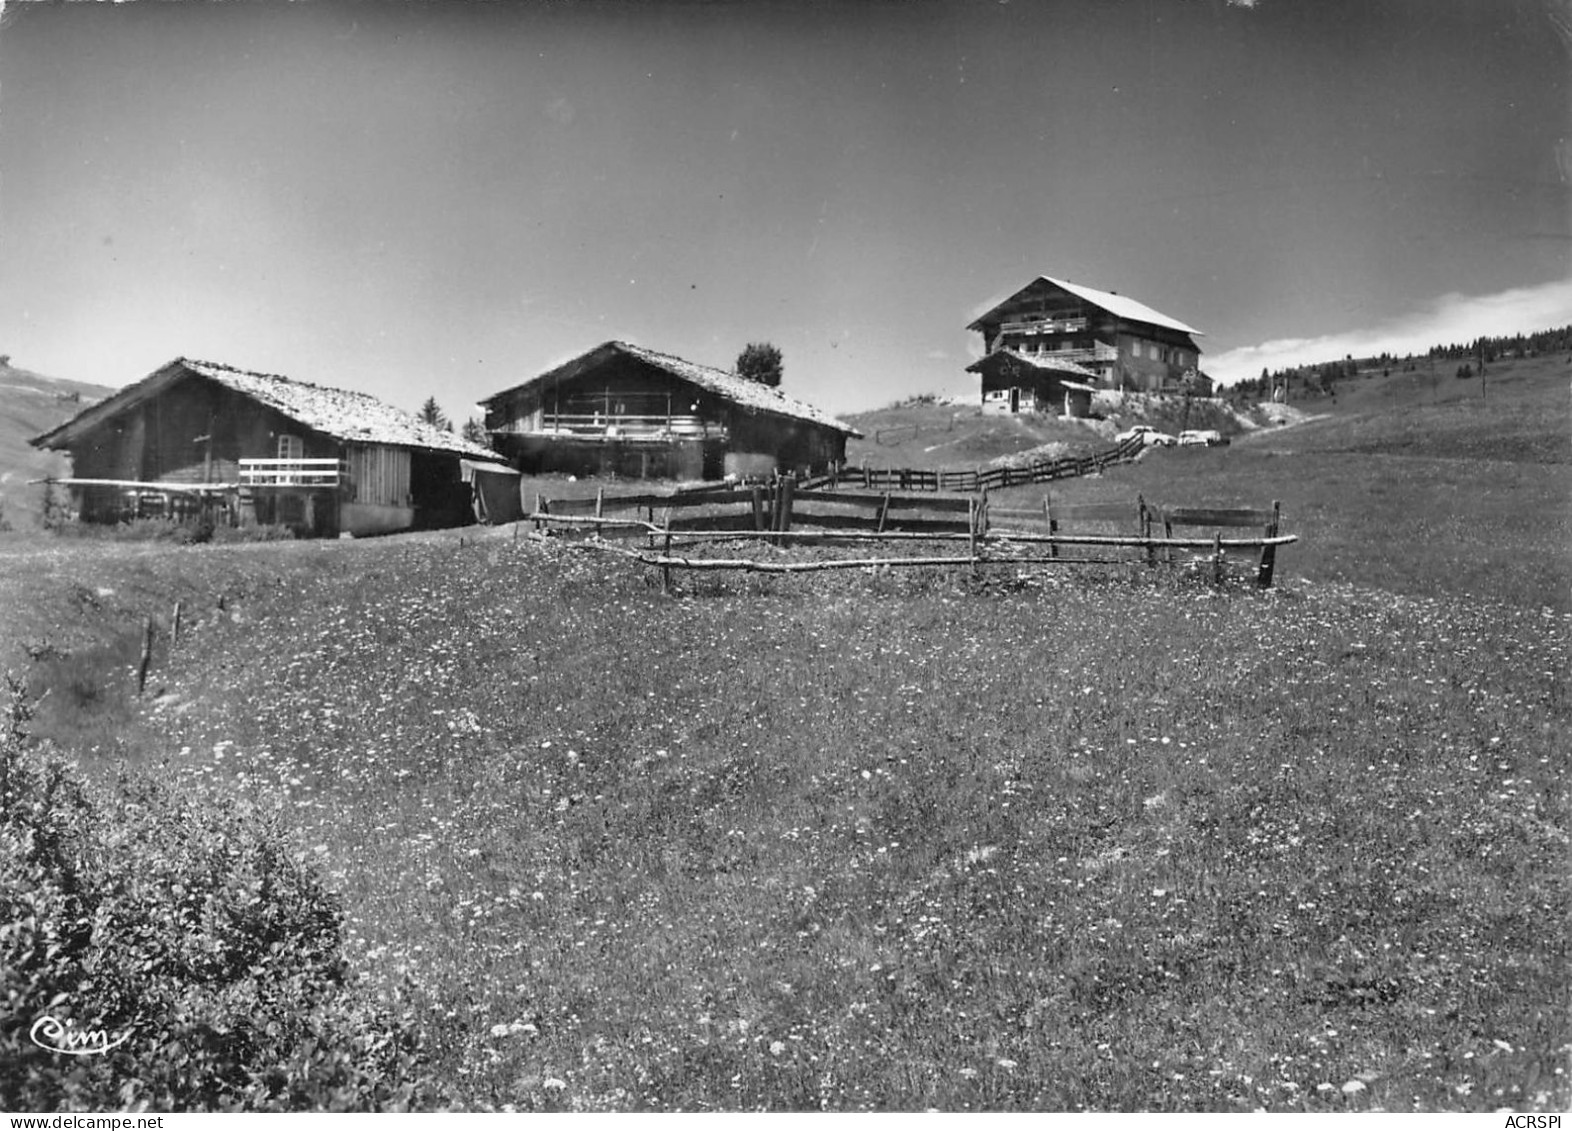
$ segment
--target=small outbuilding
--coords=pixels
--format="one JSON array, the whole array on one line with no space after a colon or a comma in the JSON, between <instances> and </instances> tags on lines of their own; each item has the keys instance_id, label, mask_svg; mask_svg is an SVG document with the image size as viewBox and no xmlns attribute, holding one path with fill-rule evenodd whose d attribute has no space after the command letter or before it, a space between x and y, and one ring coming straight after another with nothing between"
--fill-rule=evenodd
<instances>
[{"instance_id":1,"label":"small outbuilding","mask_svg":"<svg viewBox=\"0 0 1572 1131\"><path fill-rule=\"evenodd\" d=\"M332 388L180 357L30 442L36 447L70 452L74 474L57 482L70 490L75 511L85 521L111 522L139 516L206 517L215 522L278 524L313 536L362 535L461 524L474 520L509 521L520 513L517 473L499 454L362 393Z\"/></svg>"},{"instance_id":2,"label":"small outbuilding","mask_svg":"<svg viewBox=\"0 0 1572 1131\"><path fill-rule=\"evenodd\" d=\"M844 461L846 440L862 434L827 413L758 382L626 342L609 341L553 369L484 400L486 427L494 445L524 471L694 480L765 476L778 471L819 472Z\"/></svg>"},{"instance_id":3,"label":"small outbuilding","mask_svg":"<svg viewBox=\"0 0 1572 1131\"><path fill-rule=\"evenodd\" d=\"M1096 374L1082 365L1046 354L1033 354L1007 347L998 349L967 367L967 372L977 373L981 379L981 408L987 413L1056 413L1077 418L1089 415Z\"/></svg>"}]
</instances>

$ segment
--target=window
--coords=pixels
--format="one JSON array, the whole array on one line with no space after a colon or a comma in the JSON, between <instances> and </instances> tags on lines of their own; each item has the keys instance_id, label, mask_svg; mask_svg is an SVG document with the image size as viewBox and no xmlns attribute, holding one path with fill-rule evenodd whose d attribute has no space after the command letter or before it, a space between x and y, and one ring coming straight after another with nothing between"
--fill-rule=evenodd
<instances>
[{"instance_id":1,"label":"window","mask_svg":"<svg viewBox=\"0 0 1572 1131\"><path fill-rule=\"evenodd\" d=\"M282 434L278 436L277 449L277 458L296 460L303 458L303 442L299 436L288 434Z\"/></svg>"}]
</instances>

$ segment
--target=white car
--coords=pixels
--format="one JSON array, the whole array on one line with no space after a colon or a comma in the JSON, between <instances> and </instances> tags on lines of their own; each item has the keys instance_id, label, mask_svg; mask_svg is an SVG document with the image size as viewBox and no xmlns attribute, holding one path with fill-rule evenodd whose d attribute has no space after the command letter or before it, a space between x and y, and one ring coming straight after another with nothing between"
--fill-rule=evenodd
<instances>
[{"instance_id":1,"label":"white car","mask_svg":"<svg viewBox=\"0 0 1572 1131\"><path fill-rule=\"evenodd\" d=\"M1131 428L1115 436L1116 442L1122 443L1139 437L1146 445L1173 446L1176 442L1174 437L1148 425L1136 425Z\"/></svg>"},{"instance_id":2,"label":"white car","mask_svg":"<svg viewBox=\"0 0 1572 1131\"><path fill-rule=\"evenodd\" d=\"M1178 439L1179 446L1222 446L1228 442L1217 430L1188 430L1181 433Z\"/></svg>"}]
</instances>

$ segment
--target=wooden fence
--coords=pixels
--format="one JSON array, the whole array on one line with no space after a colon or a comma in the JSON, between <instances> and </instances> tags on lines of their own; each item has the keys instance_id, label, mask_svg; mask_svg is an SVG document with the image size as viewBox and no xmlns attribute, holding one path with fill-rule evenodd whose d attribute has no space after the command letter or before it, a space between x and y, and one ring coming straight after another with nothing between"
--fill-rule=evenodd
<instances>
[{"instance_id":1,"label":"wooden fence","mask_svg":"<svg viewBox=\"0 0 1572 1131\"><path fill-rule=\"evenodd\" d=\"M1114 464L1131 461L1144 450L1144 443L1138 436L1110 448L1087 456L1035 461L1028 465L961 470L842 468L807 480L801 485L810 488L854 486L867 490L884 490L976 493L1092 474Z\"/></svg>"},{"instance_id":2,"label":"wooden fence","mask_svg":"<svg viewBox=\"0 0 1572 1131\"><path fill-rule=\"evenodd\" d=\"M1259 587L1271 587L1277 547L1297 540L1280 534L1280 507L1274 502L1270 510L1214 508L1156 508L1140 497L1129 503L1062 505L1045 496L1041 508L994 508L984 492L973 495L906 494L804 488L788 477L769 484L696 490L672 494L607 495L603 489L592 499L538 500L530 519L540 535L592 535L588 547L623 554L660 569L668 586L672 568L790 573L875 566L966 566L975 571L987 563L1044 564L1138 563L1173 566L1188 561L1208 566L1216 583L1221 581L1227 556L1251 555ZM901 543L965 544L965 554L836 558L791 562L673 555L673 549L692 550L718 542L763 542L777 547L801 545L882 545L892 549ZM1176 537L1175 528L1209 528L1210 537ZM1223 529L1258 528L1254 536L1223 538ZM629 537L645 544L640 549L613 544Z\"/></svg>"}]
</instances>

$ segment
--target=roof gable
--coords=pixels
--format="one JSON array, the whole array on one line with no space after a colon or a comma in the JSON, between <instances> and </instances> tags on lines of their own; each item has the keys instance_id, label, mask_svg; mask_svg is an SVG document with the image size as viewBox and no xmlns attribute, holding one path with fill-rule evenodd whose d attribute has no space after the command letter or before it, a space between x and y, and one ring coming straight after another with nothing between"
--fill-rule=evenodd
<instances>
[{"instance_id":1,"label":"roof gable","mask_svg":"<svg viewBox=\"0 0 1572 1131\"><path fill-rule=\"evenodd\" d=\"M434 426L367 394L311 384L276 375L262 374L212 362L178 358L142 380L124 388L50 432L31 440L34 447L67 447L72 440L142 402L152 398L191 374L210 380L324 435L347 442L437 451L492 460L502 459L495 452Z\"/></svg>"},{"instance_id":2,"label":"roof gable","mask_svg":"<svg viewBox=\"0 0 1572 1131\"><path fill-rule=\"evenodd\" d=\"M861 437L861 432L820 409L782 393L776 389L709 366L702 365L651 349L613 339L530 380L495 394L480 403L490 405L511 394L579 376L594 369L618 354L633 358L749 411L805 421L838 431L853 437Z\"/></svg>"},{"instance_id":3,"label":"roof gable","mask_svg":"<svg viewBox=\"0 0 1572 1131\"><path fill-rule=\"evenodd\" d=\"M1197 336L1204 336L1201 332L1138 301L1112 292L1107 292L1046 276L1041 276L995 305L971 323L967 329L978 331L983 330L983 323L1003 307L1043 284L1055 287L1124 320L1141 322Z\"/></svg>"}]
</instances>

